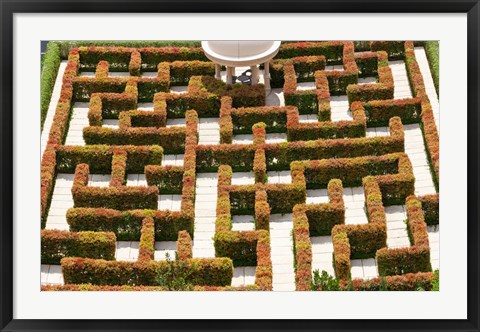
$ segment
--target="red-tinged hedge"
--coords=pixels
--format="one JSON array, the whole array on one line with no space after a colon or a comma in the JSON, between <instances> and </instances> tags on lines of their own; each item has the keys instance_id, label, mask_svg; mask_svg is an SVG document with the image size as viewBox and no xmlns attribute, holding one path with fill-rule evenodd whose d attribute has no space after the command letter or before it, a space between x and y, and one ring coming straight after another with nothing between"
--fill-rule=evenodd
<instances>
[{"instance_id":1,"label":"red-tinged hedge","mask_svg":"<svg viewBox=\"0 0 480 332\"><path fill-rule=\"evenodd\" d=\"M439 225L439 194L424 195L417 198L421 201L424 218L427 225Z\"/></svg>"},{"instance_id":2,"label":"red-tinged hedge","mask_svg":"<svg viewBox=\"0 0 480 332\"><path fill-rule=\"evenodd\" d=\"M266 184L265 188L267 192L268 196L268 203L271 208L271 213L290 213L295 205L305 202L306 196L306 189L304 181L303 183L283 184Z\"/></svg>"},{"instance_id":3,"label":"red-tinged hedge","mask_svg":"<svg viewBox=\"0 0 480 332\"><path fill-rule=\"evenodd\" d=\"M398 158L398 174L394 175L390 174L376 176L376 180L378 183L382 193L383 201L385 205L394 205L403 204L406 197L414 194L415 183L415 179L411 162L406 154L397 154Z\"/></svg>"},{"instance_id":4,"label":"red-tinged hedge","mask_svg":"<svg viewBox=\"0 0 480 332\"><path fill-rule=\"evenodd\" d=\"M154 107L155 111L166 112L168 118L180 118L184 117L187 110L193 109L198 113L200 117L219 117L220 101L219 96L210 93L194 94L190 92L181 94L167 93L156 93L154 99ZM189 81L192 83L193 78Z\"/></svg>"},{"instance_id":5,"label":"red-tinged hedge","mask_svg":"<svg viewBox=\"0 0 480 332\"><path fill-rule=\"evenodd\" d=\"M387 221L386 220L385 210L384 208L381 191L377 181L376 181L375 177L370 176L363 178L363 184L365 196L365 201L366 211L368 218L370 224L376 224L385 225Z\"/></svg>"},{"instance_id":6,"label":"red-tinged hedge","mask_svg":"<svg viewBox=\"0 0 480 332\"><path fill-rule=\"evenodd\" d=\"M255 193L255 226L256 230L269 230L270 216L271 210L267 200L267 193L263 188L259 189Z\"/></svg>"},{"instance_id":7,"label":"red-tinged hedge","mask_svg":"<svg viewBox=\"0 0 480 332\"><path fill-rule=\"evenodd\" d=\"M257 183L262 183L266 182L267 175L266 174L267 170L266 165L265 151L262 149L257 149L255 152L253 167L254 175L256 184Z\"/></svg>"},{"instance_id":8,"label":"red-tinged hedge","mask_svg":"<svg viewBox=\"0 0 480 332\"><path fill-rule=\"evenodd\" d=\"M45 226L48 209L50 203L51 197L53 190L53 185L55 177L55 171L56 153L55 149L53 145L48 145L42 157L41 170L41 208L42 224L42 228Z\"/></svg>"},{"instance_id":9,"label":"red-tinged hedge","mask_svg":"<svg viewBox=\"0 0 480 332\"><path fill-rule=\"evenodd\" d=\"M370 43L370 47L372 51L383 51L387 52L388 56L388 58L392 60L399 59L403 59L403 58L405 54L404 46L404 42L402 41L371 41Z\"/></svg>"},{"instance_id":10,"label":"red-tinged hedge","mask_svg":"<svg viewBox=\"0 0 480 332\"><path fill-rule=\"evenodd\" d=\"M343 55L343 63L344 71L333 70L335 71L325 71L329 84L330 94L335 95L346 95L347 87L352 84L356 84L358 81L358 69L357 65L355 61L354 52L354 46L353 42L344 42L344 46L342 51Z\"/></svg>"},{"instance_id":11,"label":"red-tinged hedge","mask_svg":"<svg viewBox=\"0 0 480 332\"><path fill-rule=\"evenodd\" d=\"M141 63L142 61L140 52L136 49L134 49L131 53L130 61L128 66L129 74L132 76L140 76L141 72Z\"/></svg>"},{"instance_id":12,"label":"red-tinged hedge","mask_svg":"<svg viewBox=\"0 0 480 332\"><path fill-rule=\"evenodd\" d=\"M101 79L86 77L75 77L73 81L74 101L83 101L87 102L90 98L93 93L115 93L119 94L124 92L128 79L123 77L107 78Z\"/></svg>"},{"instance_id":13,"label":"red-tinged hedge","mask_svg":"<svg viewBox=\"0 0 480 332\"><path fill-rule=\"evenodd\" d=\"M126 129L116 129L104 127L98 127L91 126L83 128L83 137L86 144L91 145L105 144L110 145L161 145L167 154L183 153L185 145L185 128L181 127L155 128L142 127L136 128L134 127Z\"/></svg>"},{"instance_id":14,"label":"red-tinged hedge","mask_svg":"<svg viewBox=\"0 0 480 332\"><path fill-rule=\"evenodd\" d=\"M299 112L295 109L287 109L287 135L289 141L309 140L326 139L345 138L365 137L366 127L365 112L363 108L359 107L353 107L353 104L351 108L353 115L353 121L337 121L333 122L328 120L319 122L309 123L303 123L299 122Z\"/></svg>"},{"instance_id":15,"label":"red-tinged hedge","mask_svg":"<svg viewBox=\"0 0 480 332\"><path fill-rule=\"evenodd\" d=\"M138 49L141 54L142 58L142 69L147 70L156 69L158 63L163 62L188 61L210 61L205 55L201 47L148 47L144 48L140 48Z\"/></svg>"},{"instance_id":16,"label":"red-tinged hedge","mask_svg":"<svg viewBox=\"0 0 480 332\"><path fill-rule=\"evenodd\" d=\"M324 70L326 62L324 56L320 55L318 56L304 56L296 57L288 59L278 59L272 60L269 64L269 70L271 78L271 86L275 88L282 87L284 83L283 70L283 65L287 62L292 62L294 66L298 81L303 82L310 81L314 81L314 75L316 71Z\"/></svg>"},{"instance_id":17,"label":"red-tinged hedge","mask_svg":"<svg viewBox=\"0 0 480 332\"><path fill-rule=\"evenodd\" d=\"M233 125L231 113L232 109L232 101L231 97L225 96L221 98L221 106L220 110L219 119L220 143L224 144L228 143L232 143L233 135Z\"/></svg>"},{"instance_id":18,"label":"red-tinged hedge","mask_svg":"<svg viewBox=\"0 0 480 332\"><path fill-rule=\"evenodd\" d=\"M241 186L230 186L226 187L229 193L230 205L232 214L241 215L250 215L254 214L255 201L255 197L256 185L243 185Z\"/></svg>"},{"instance_id":19,"label":"red-tinged hedge","mask_svg":"<svg viewBox=\"0 0 480 332\"><path fill-rule=\"evenodd\" d=\"M337 279L350 279L350 269L351 271L350 263L351 249L347 233L341 232L333 235L333 242L334 254L333 252L334 259L334 263L335 271Z\"/></svg>"},{"instance_id":20,"label":"red-tinged hedge","mask_svg":"<svg viewBox=\"0 0 480 332\"><path fill-rule=\"evenodd\" d=\"M116 238L114 234L110 232L74 232L55 230L47 230L43 229L41 233L41 260L42 264L60 264L60 260L64 257L80 257L97 258L109 260L115 260Z\"/></svg>"},{"instance_id":21,"label":"red-tinged hedge","mask_svg":"<svg viewBox=\"0 0 480 332\"><path fill-rule=\"evenodd\" d=\"M142 220L146 217L152 217L155 222L155 237L157 241L172 241L177 239L178 231L185 230L193 235L194 221L193 216L185 213L176 211L140 210L121 211L117 210L100 208L87 208L72 208L67 211L66 217L71 231L95 231L114 232L118 240L133 241L138 241L141 235Z\"/></svg>"},{"instance_id":22,"label":"red-tinged hedge","mask_svg":"<svg viewBox=\"0 0 480 332\"><path fill-rule=\"evenodd\" d=\"M260 122L258 123L257 123L252 126L253 138L253 144L257 146L261 146L265 144L266 140L266 125L264 122Z\"/></svg>"},{"instance_id":23,"label":"red-tinged hedge","mask_svg":"<svg viewBox=\"0 0 480 332\"><path fill-rule=\"evenodd\" d=\"M257 252L257 264L255 276L255 285L261 290L268 291L272 290L273 275L271 257L270 237L268 230L261 230L257 231L258 236L256 252Z\"/></svg>"},{"instance_id":24,"label":"red-tinged hedge","mask_svg":"<svg viewBox=\"0 0 480 332\"><path fill-rule=\"evenodd\" d=\"M92 187L88 186L89 167L88 164L79 164L76 168L74 182L72 188L72 195L74 202L74 207L90 207L109 208L121 210L140 209L157 209L159 192L157 187L152 186L148 187Z\"/></svg>"},{"instance_id":25,"label":"red-tinged hedge","mask_svg":"<svg viewBox=\"0 0 480 332\"><path fill-rule=\"evenodd\" d=\"M128 129L132 127L151 127L158 128L166 126L166 115L161 112L156 112L137 110L130 111L124 111L119 114L119 129Z\"/></svg>"},{"instance_id":26,"label":"red-tinged hedge","mask_svg":"<svg viewBox=\"0 0 480 332\"><path fill-rule=\"evenodd\" d=\"M265 106L265 88L263 84L258 84L253 86L249 85L239 84L234 84L225 94L232 98L232 106L235 108L246 107Z\"/></svg>"},{"instance_id":27,"label":"red-tinged hedge","mask_svg":"<svg viewBox=\"0 0 480 332\"><path fill-rule=\"evenodd\" d=\"M370 175L377 175L380 177L384 174L395 174L399 173L398 163L399 159L407 155L397 153L388 155L376 156L369 156L353 158L324 159L320 160L298 161L291 163L302 165L305 169L305 176L308 188L319 188L326 187L331 178L340 179L344 185L348 187L357 186L361 184L364 177ZM393 176L393 180L397 179ZM383 177L388 179L388 176Z\"/></svg>"},{"instance_id":28,"label":"red-tinged hedge","mask_svg":"<svg viewBox=\"0 0 480 332\"><path fill-rule=\"evenodd\" d=\"M348 158L366 156L375 156L404 151L404 142L403 135L394 135L389 136L366 138L329 139L327 140L322 139L313 141L298 141L273 144L269 144L264 146L266 157L267 167L270 171L276 169L281 170L288 169L290 163L299 160L311 160L335 158Z\"/></svg>"},{"instance_id":29,"label":"red-tinged hedge","mask_svg":"<svg viewBox=\"0 0 480 332\"><path fill-rule=\"evenodd\" d=\"M422 104L422 128L427 149L427 156L428 154L431 169L433 169L433 178L437 191L439 186L439 161L440 163L439 154L439 137L432 109L430 103L425 100Z\"/></svg>"},{"instance_id":30,"label":"red-tinged hedge","mask_svg":"<svg viewBox=\"0 0 480 332\"><path fill-rule=\"evenodd\" d=\"M306 196L306 187L304 173L304 168L300 165L291 163L291 172L292 184L266 184L265 187L267 193L269 206L271 207L272 213L290 213L295 205L305 202Z\"/></svg>"},{"instance_id":31,"label":"red-tinged hedge","mask_svg":"<svg viewBox=\"0 0 480 332\"><path fill-rule=\"evenodd\" d=\"M159 77L153 78L132 76L134 77L109 77L101 79L86 77L77 77L73 78L74 96L75 101L88 101L93 93L122 93L128 91L125 87L129 84L133 84L137 85L138 101L151 101L155 93L169 91L170 84L166 77Z\"/></svg>"},{"instance_id":32,"label":"red-tinged hedge","mask_svg":"<svg viewBox=\"0 0 480 332\"><path fill-rule=\"evenodd\" d=\"M294 106L298 108L300 114L319 114L319 98L318 94L316 90L294 90L290 92L285 91L285 87L284 90L285 105L290 106Z\"/></svg>"},{"instance_id":33,"label":"red-tinged hedge","mask_svg":"<svg viewBox=\"0 0 480 332\"><path fill-rule=\"evenodd\" d=\"M182 192L182 182L184 174L184 168L181 166L168 166L150 165L146 165L145 168L146 181L149 186L157 186L160 193L165 194L178 194Z\"/></svg>"},{"instance_id":34,"label":"red-tinged hedge","mask_svg":"<svg viewBox=\"0 0 480 332\"><path fill-rule=\"evenodd\" d=\"M224 81L218 80L211 76L192 76L189 82L188 89L188 93L195 95L206 95L211 94L217 96L221 96L225 95L229 87Z\"/></svg>"},{"instance_id":35,"label":"red-tinged hedge","mask_svg":"<svg viewBox=\"0 0 480 332\"><path fill-rule=\"evenodd\" d=\"M270 133L275 132L284 132L287 122L287 110L292 109L294 107L264 106L266 107L242 108L231 109L231 120L233 128L233 134L245 134L252 133L252 126L257 123L263 122L266 126L266 131Z\"/></svg>"},{"instance_id":36,"label":"red-tinged hedge","mask_svg":"<svg viewBox=\"0 0 480 332\"><path fill-rule=\"evenodd\" d=\"M396 275L408 273L425 272L431 270L430 259L430 253L428 235L425 221L424 220L421 202L413 195L406 198L407 226L411 240L412 246L407 248L393 249L384 248L378 251L376 257L380 275Z\"/></svg>"},{"instance_id":37,"label":"red-tinged hedge","mask_svg":"<svg viewBox=\"0 0 480 332\"><path fill-rule=\"evenodd\" d=\"M56 153L56 167L58 172L67 173L74 173L75 169L78 164L88 164L91 172L94 173L105 174L111 172L112 159L114 150L119 148L105 145L96 145L94 146L58 146ZM163 155L163 151L162 147L153 145L151 146L140 146L126 145L121 147L127 152L126 170L130 173L143 173L145 165L161 165Z\"/></svg>"},{"instance_id":38,"label":"red-tinged hedge","mask_svg":"<svg viewBox=\"0 0 480 332\"><path fill-rule=\"evenodd\" d=\"M293 231L295 263L295 271L296 291L305 291L310 290L311 280L312 282L312 252L308 222L302 205L296 205L293 210L293 223L294 229Z\"/></svg>"},{"instance_id":39,"label":"red-tinged hedge","mask_svg":"<svg viewBox=\"0 0 480 332\"><path fill-rule=\"evenodd\" d=\"M392 117L400 117L403 124L411 124L420 122L421 116L421 98L409 98L407 99L377 100L370 101L362 105L365 112L368 127L379 127L388 125L389 121Z\"/></svg>"},{"instance_id":40,"label":"red-tinged hedge","mask_svg":"<svg viewBox=\"0 0 480 332\"><path fill-rule=\"evenodd\" d=\"M96 187L88 187L78 186L72 188L72 194L74 202L74 207L81 207L106 208L122 210L141 209L157 209L158 201L158 188L153 186L149 187L108 187L104 188Z\"/></svg>"},{"instance_id":41,"label":"red-tinged hedge","mask_svg":"<svg viewBox=\"0 0 480 332\"><path fill-rule=\"evenodd\" d=\"M345 223L345 208L343 198L343 191L342 182L337 179L331 179L328 184L329 203L313 204L308 204L304 206L305 211L309 225L309 231L312 236L324 236L331 235L332 228L336 225L343 224Z\"/></svg>"},{"instance_id":42,"label":"red-tinged hedge","mask_svg":"<svg viewBox=\"0 0 480 332\"><path fill-rule=\"evenodd\" d=\"M87 284L71 284L67 285L41 285L41 291L99 291L103 292L118 291L137 291L141 292L148 291L169 291L169 289L163 287L157 286L125 286L127 285L119 286L102 286ZM229 286L222 287L218 286L194 286L192 290L195 291L256 291L261 290L255 285L246 285L244 286L235 287Z\"/></svg>"},{"instance_id":43,"label":"red-tinged hedge","mask_svg":"<svg viewBox=\"0 0 480 332\"><path fill-rule=\"evenodd\" d=\"M385 276L383 281L381 277L365 280L366 279L342 280L340 282L340 290L345 291L379 291L383 290L392 291L417 291L419 287L427 291L432 290L431 283L434 275L430 272L422 272L418 273L412 273L401 275Z\"/></svg>"},{"instance_id":44,"label":"red-tinged hedge","mask_svg":"<svg viewBox=\"0 0 480 332\"><path fill-rule=\"evenodd\" d=\"M108 77L109 71L109 63L106 61L100 61L96 67L95 76L96 79L103 79Z\"/></svg>"},{"instance_id":45,"label":"red-tinged hedge","mask_svg":"<svg viewBox=\"0 0 480 332\"><path fill-rule=\"evenodd\" d=\"M342 59L343 49L345 42L341 41L332 41L312 42L304 41L302 42L285 42L281 44L279 51L276 57L280 59L292 58L300 56L313 56L324 55L326 59L327 63L339 63Z\"/></svg>"},{"instance_id":46,"label":"red-tinged hedge","mask_svg":"<svg viewBox=\"0 0 480 332\"><path fill-rule=\"evenodd\" d=\"M179 231L178 233L177 248L177 259L181 260L185 260L193 258L192 257L192 240L189 233L186 231Z\"/></svg>"},{"instance_id":47,"label":"red-tinged hedge","mask_svg":"<svg viewBox=\"0 0 480 332\"><path fill-rule=\"evenodd\" d=\"M155 261L151 260L135 262L95 260L93 259L73 257L71 258L63 258L61 262L64 279L66 284L82 284L89 283L95 285L106 285L153 286L158 285L156 279L157 275L165 272L168 267L169 262L163 261ZM226 286L231 284L231 280L233 276L233 266L232 261L228 258L214 258L212 259L190 259L186 261L192 272L186 280L193 285L216 286Z\"/></svg>"},{"instance_id":48,"label":"red-tinged hedge","mask_svg":"<svg viewBox=\"0 0 480 332\"><path fill-rule=\"evenodd\" d=\"M373 83L369 84L364 84L360 85L356 84L352 84L347 87L346 91L348 98L349 103L356 101L361 101L365 102L367 101L378 100L393 99L394 95L394 89L393 85L389 85L378 83Z\"/></svg>"},{"instance_id":49,"label":"red-tinged hedge","mask_svg":"<svg viewBox=\"0 0 480 332\"><path fill-rule=\"evenodd\" d=\"M113 187L118 187L122 186L126 184L126 169L127 151L118 149L120 150L114 150L114 154L112 160L112 168L110 186Z\"/></svg>"},{"instance_id":50,"label":"red-tinged hedge","mask_svg":"<svg viewBox=\"0 0 480 332\"><path fill-rule=\"evenodd\" d=\"M303 91L297 90L297 79L293 63L291 62L286 62L283 67L284 73L284 84L283 89L284 93L285 105L296 106L301 114L311 114L318 113L318 96L316 90L305 90Z\"/></svg>"},{"instance_id":51,"label":"red-tinged hedge","mask_svg":"<svg viewBox=\"0 0 480 332\"><path fill-rule=\"evenodd\" d=\"M412 246L407 248L398 248L394 249L387 248L383 248L377 251L376 258L378 269L380 275L400 275L408 273L427 272L431 270L430 261L430 251L428 247L420 246Z\"/></svg>"},{"instance_id":52,"label":"red-tinged hedge","mask_svg":"<svg viewBox=\"0 0 480 332\"><path fill-rule=\"evenodd\" d=\"M375 76L379 73L377 72L378 66L378 56L377 52L371 52L370 51L366 52L358 53L354 54L355 61L358 67L359 77L370 77Z\"/></svg>"},{"instance_id":53,"label":"red-tinged hedge","mask_svg":"<svg viewBox=\"0 0 480 332\"><path fill-rule=\"evenodd\" d=\"M115 119L118 118L120 112L137 108L138 90L136 81L128 81L125 86L125 91L121 93L117 93L103 92L105 93L95 92L91 93L88 117L91 125L101 125L103 118Z\"/></svg>"},{"instance_id":54,"label":"red-tinged hedge","mask_svg":"<svg viewBox=\"0 0 480 332\"><path fill-rule=\"evenodd\" d=\"M318 110L317 114L319 121L329 121L331 118L330 94L329 89L329 83L325 71L316 71L315 74L315 83L317 96Z\"/></svg>"},{"instance_id":55,"label":"red-tinged hedge","mask_svg":"<svg viewBox=\"0 0 480 332\"><path fill-rule=\"evenodd\" d=\"M198 172L203 172L216 171L220 165L230 165L234 171L251 171L253 167L253 161L256 149L254 145L226 144L222 144L218 145L198 145L196 149L196 166Z\"/></svg>"},{"instance_id":56,"label":"red-tinged hedge","mask_svg":"<svg viewBox=\"0 0 480 332\"><path fill-rule=\"evenodd\" d=\"M429 247L429 242L426 224L424 218L421 201L417 199L417 197L413 195L406 198L406 204L405 202L407 217L407 224L410 237L412 242L414 246L420 246Z\"/></svg>"},{"instance_id":57,"label":"red-tinged hedge","mask_svg":"<svg viewBox=\"0 0 480 332\"><path fill-rule=\"evenodd\" d=\"M105 61L109 63L112 68L116 71L124 71L128 69L132 53L134 49L125 47L96 47L94 46L86 47L83 46L78 48L78 50L80 57L80 65L83 70L93 70L97 65L100 61Z\"/></svg>"},{"instance_id":58,"label":"red-tinged hedge","mask_svg":"<svg viewBox=\"0 0 480 332\"><path fill-rule=\"evenodd\" d=\"M139 253L138 260L141 261L150 260L154 259L155 247L155 238L154 221L151 217L143 219L142 223L142 227L140 240L139 245Z\"/></svg>"},{"instance_id":59,"label":"red-tinged hedge","mask_svg":"<svg viewBox=\"0 0 480 332\"><path fill-rule=\"evenodd\" d=\"M257 231L217 231L214 237L215 257L229 257L233 262L234 266L257 266L257 255L256 251L258 236Z\"/></svg>"},{"instance_id":60,"label":"red-tinged hedge","mask_svg":"<svg viewBox=\"0 0 480 332\"><path fill-rule=\"evenodd\" d=\"M215 76L215 64L212 62L205 62L196 60L194 61L175 61L170 63L170 85L188 85L189 80L193 76Z\"/></svg>"},{"instance_id":61,"label":"red-tinged hedge","mask_svg":"<svg viewBox=\"0 0 480 332\"><path fill-rule=\"evenodd\" d=\"M126 285L118 286L102 286L87 284L76 284L58 285L41 285L41 291L59 291L63 292L68 291L91 291L89 292L96 291L105 292L116 291L120 291L124 292L131 291L137 291L141 292L148 291L167 291L169 289L158 286L130 286Z\"/></svg>"},{"instance_id":62,"label":"red-tinged hedge","mask_svg":"<svg viewBox=\"0 0 480 332\"><path fill-rule=\"evenodd\" d=\"M368 223L370 224L346 225L337 225L333 227L332 234L333 236L343 232L347 234L349 240L351 251L351 259L357 259L370 258L375 257L375 255L379 249L386 247L387 234L386 232L386 224L376 224Z\"/></svg>"}]
</instances>

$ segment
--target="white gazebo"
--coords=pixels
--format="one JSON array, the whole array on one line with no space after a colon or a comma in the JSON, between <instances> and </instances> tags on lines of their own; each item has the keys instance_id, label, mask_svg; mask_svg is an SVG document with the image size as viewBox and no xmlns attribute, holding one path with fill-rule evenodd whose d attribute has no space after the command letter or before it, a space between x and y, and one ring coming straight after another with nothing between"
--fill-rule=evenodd
<instances>
[{"instance_id":1,"label":"white gazebo","mask_svg":"<svg viewBox=\"0 0 480 332\"><path fill-rule=\"evenodd\" d=\"M259 80L259 70L258 65L264 63L264 80L266 90L270 90L270 86L269 61L278 53L281 41L202 41L202 47L207 57L215 63L215 79L221 79L221 65L226 66L226 84L232 84L233 78L235 71L235 67L250 66L252 74L251 79L251 84L256 85Z\"/></svg>"}]
</instances>

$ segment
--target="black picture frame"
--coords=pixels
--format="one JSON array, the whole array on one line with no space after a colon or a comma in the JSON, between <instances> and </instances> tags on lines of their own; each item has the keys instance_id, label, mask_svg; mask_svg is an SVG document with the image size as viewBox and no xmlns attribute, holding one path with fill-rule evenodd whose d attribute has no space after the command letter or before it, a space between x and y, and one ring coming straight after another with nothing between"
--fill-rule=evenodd
<instances>
[{"instance_id":1,"label":"black picture frame","mask_svg":"<svg viewBox=\"0 0 480 332\"><path fill-rule=\"evenodd\" d=\"M2 104L0 115L0 212L1 255L0 294L1 299L0 322L1 331L57 331L61 330L94 331L114 330L129 331L185 331L205 329L212 330L245 330L256 331L279 330L285 331L330 330L365 330L432 331L442 330L461 331L479 331L479 205L479 144L480 139L479 104L479 57L480 5L478 0L445 0L399 1L377 0L356 1L350 0L299 0L295 1L243 0L231 0L226 7L226 0L166 0L136 1L132 0L116 1L104 0L100 1L90 0L79 1L53 0L25 1L1 0L1 82L0 97ZM253 8L255 13L283 12L287 13L312 12L343 13L468 13L468 195L468 318L464 320L269 320L134 320L27 320L13 319L13 192L13 175L15 171L13 159L13 17L15 13L106 13L147 12L188 13L226 12L251 13Z\"/></svg>"}]
</instances>

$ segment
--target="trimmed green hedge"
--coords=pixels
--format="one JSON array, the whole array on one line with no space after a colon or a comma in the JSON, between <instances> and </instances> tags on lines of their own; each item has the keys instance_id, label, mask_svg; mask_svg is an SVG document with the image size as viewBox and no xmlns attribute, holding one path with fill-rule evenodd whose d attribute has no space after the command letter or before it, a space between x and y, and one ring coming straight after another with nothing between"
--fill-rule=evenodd
<instances>
[{"instance_id":1,"label":"trimmed green hedge","mask_svg":"<svg viewBox=\"0 0 480 332\"><path fill-rule=\"evenodd\" d=\"M58 72L61 61L60 48L59 43L55 42L48 42L47 49L43 59L41 75L41 127L43 130L43 126L49 106L55 82Z\"/></svg>"},{"instance_id":2,"label":"trimmed green hedge","mask_svg":"<svg viewBox=\"0 0 480 332\"><path fill-rule=\"evenodd\" d=\"M434 83L437 94L438 96L439 94L439 45L438 41L427 41L424 46L429 65Z\"/></svg>"},{"instance_id":3,"label":"trimmed green hedge","mask_svg":"<svg viewBox=\"0 0 480 332\"><path fill-rule=\"evenodd\" d=\"M43 230L41 234L41 260L42 264L60 264L61 259L65 257L81 257L102 259L109 260L115 260L116 240L115 234L111 232L94 232L90 231L82 232L75 232L56 230Z\"/></svg>"},{"instance_id":4,"label":"trimmed green hedge","mask_svg":"<svg viewBox=\"0 0 480 332\"><path fill-rule=\"evenodd\" d=\"M143 41L137 40L139 41L61 41L57 42L60 47L60 52L62 59L67 59L69 51L73 48L84 46L110 46L133 47L164 47L168 46L195 47L200 47L201 43L198 41Z\"/></svg>"}]
</instances>

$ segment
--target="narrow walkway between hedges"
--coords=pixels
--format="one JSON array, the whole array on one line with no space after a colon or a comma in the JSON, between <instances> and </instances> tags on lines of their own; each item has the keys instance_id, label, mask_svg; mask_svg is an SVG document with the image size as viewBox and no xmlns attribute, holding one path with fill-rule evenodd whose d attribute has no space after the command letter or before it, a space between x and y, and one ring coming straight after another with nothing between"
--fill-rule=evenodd
<instances>
[{"instance_id":1,"label":"narrow walkway between hedges","mask_svg":"<svg viewBox=\"0 0 480 332\"><path fill-rule=\"evenodd\" d=\"M405 150L412 164L414 176L415 176L415 196L436 193L435 186L432 177L426 151L422 132L420 128L419 124L411 124L407 125L404 125L405 141Z\"/></svg>"},{"instance_id":2,"label":"narrow walkway between hedges","mask_svg":"<svg viewBox=\"0 0 480 332\"><path fill-rule=\"evenodd\" d=\"M207 145L218 144L220 143L219 118L200 118L198 126L199 137L198 144L203 144Z\"/></svg>"},{"instance_id":3,"label":"narrow walkway between hedges","mask_svg":"<svg viewBox=\"0 0 480 332\"><path fill-rule=\"evenodd\" d=\"M218 173L199 173L196 177L195 211L195 215L193 247L193 257L211 258L215 257L214 243L213 238L215 231L217 196Z\"/></svg>"},{"instance_id":4,"label":"narrow walkway between hedges","mask_svg":"<svg viewBox=\"0 0 480 332\"><path fill-rule=\"evenodd\" d=\"M48 139L56 109L60 95L62 86L62 82L65 69L68 61L63 59L60 64L58 72L53 89L51 98L45 120L42 132L41 133L41 153L42 157L47 145Z\"/></svg>"},{"instance_id":5,"label":"narrow walkway between hedges","mask_svg":"<svg viewBox=\"0 0 480 332\"><path fill-rule=\"evenodd\" d=\"M329 236L318 236L310 237L311 242L312 246L312 271L319 270L320 274L325 270L330 276L335 276L334 268L333 263L333 245L332 238L329 234Z\"/></svg>"},{"instance_id":6,"label":"narrow walkway between hedges","mask_svg":"<svg viewBox=\"0 0 480 332\"><path fill-rule=\"evenodd\" d=\"M72 116L70 120L65 145L77 145L84 146L85 144L83 137L83 128L89 126L88 114L89 108L89 102L75 102L73 105ZM110 122L109 122L106 123L107 127Z\"/></svg>"},{"instance_id":7,"label":"narrow walkway between hedges","mask_svg":"<svg viewBox=\"0 0 480 332\"><path fill-rule=\"evenodd\" d=\"M406 69L405 62L402 60L398 60L396 61L388 61L388 64L392 71L394 82L394 99L412 98L412 95Z\"/></svg>"},{"instance_id":8,"label":"narrow walkway between hedges","mask_svg":"<svg viewBox=\"0 0 480 332\"><path fill-rule=\"evenodd\" d=\"M430 258L431 262L432 270L435 270L440 268L439 263L439 252L440 248L439 239L439 225L429 225L431 226L427 226L427 230L428 234L430 249Z\"/></svg>"},{"instance_id":9,"label":"narrow walkway between hedges","mask_svg":"<svg viewBox=\"0 0 480 332\"><path fill-rule=\"evenodd\" d=\"M422 74L425 86L426 92L431 104L437 128L439 132L439 114L440 110L438 97L433 80L428 61L425 51L424 47L415 47L415 55Z\"/></svg>"},{"instance_id":10,"label":"narrow walkway between hedges","mask_svg":"<svg viewBox=\"0 0 480 332\"><path fill-rule=\"evenodd\" d=\"M293 214L272 214L270 217L270 229L271 255L273 275L273 291L295 291L295 281L294 262L292 233L293 227Z\"/></svg>"},{"instance_id":11,"label":"narrow walkway between hedges","mask_svg":"<svg viewBox=\"0 0 480 332\"><path fill-rule=\"evenodd\" d=\"M407 218L405 207L404 205L394 205L385 207L385 212L387 224L387 248L402 248L410 246L410 241L407 230L407 226L405 222L404 222Z\"/></svg>"}]
</instances>

